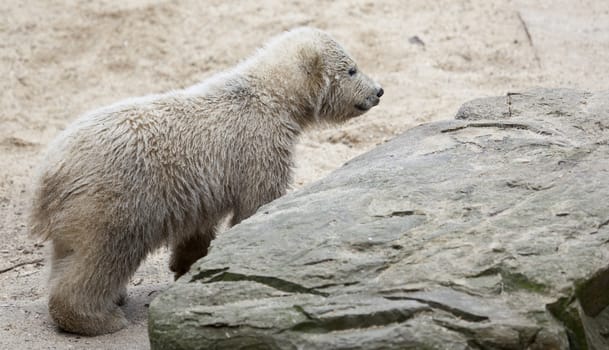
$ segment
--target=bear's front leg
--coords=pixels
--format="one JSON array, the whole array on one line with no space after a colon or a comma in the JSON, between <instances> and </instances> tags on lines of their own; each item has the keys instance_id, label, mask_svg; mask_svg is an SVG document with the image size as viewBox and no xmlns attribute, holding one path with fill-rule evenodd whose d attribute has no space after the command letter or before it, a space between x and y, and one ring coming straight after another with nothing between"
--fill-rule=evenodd
<instances>
[{"instance_id":1,"label":"bear's front leg","mask_svg":"<svg viewBox=\"0 0 609 350\"><path fill-rule=\"evenodd\" d=\"M193 235L172 246L172 252L169 266L171 271L174 272L174 277L176 280L187 272L188 272L192 264L201 258L207 255L210 243L215 237L215 229L213 228L203 230L199 230Z\"/></svg>"}]
</instances>

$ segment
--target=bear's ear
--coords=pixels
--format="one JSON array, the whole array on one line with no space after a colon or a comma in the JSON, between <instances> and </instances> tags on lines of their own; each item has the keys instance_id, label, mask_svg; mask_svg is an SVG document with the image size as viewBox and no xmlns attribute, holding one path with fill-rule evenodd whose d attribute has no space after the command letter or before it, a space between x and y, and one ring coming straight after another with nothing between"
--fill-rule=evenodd
<instances>
[{"instance_id":1,"label":"bear's ear","mask_svg":"<svg viewBox=\"0 0 609 350\"><path fill-rule=\"evenodd\" d=\"M323 59L320 54L320 53L315 50L308 49L303 47L300 51L300 68L306 75L310 79L314 81L323 81Z\"/></svg>"}]
</instances>

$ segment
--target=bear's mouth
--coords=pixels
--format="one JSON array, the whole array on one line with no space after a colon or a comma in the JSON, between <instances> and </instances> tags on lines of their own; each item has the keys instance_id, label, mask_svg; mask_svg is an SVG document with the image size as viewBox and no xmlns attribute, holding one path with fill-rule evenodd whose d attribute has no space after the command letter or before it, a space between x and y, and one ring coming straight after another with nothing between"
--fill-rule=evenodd
<instances>
[{"instance_id":1,"label":"bear's mouth","mask_svg":"<svg viewBox=\"0 0 609 350\"><path fill-rule=\"evenodd\" d=\"M364 104L356 104L354 107L359 110L364 112L369 110L371 107Z\"/></svg>"},{"instance_id":2,"label":"bear's mouth","mask_svg":"<svg viewBox=\"0 0 609 350\"><path fill-rule=\"evenodd\" d=\"M354 106L356 109L362 112L365 112L369 110L373 107L379 104L380 100L377 96L372 96L365 99L365 102L356 104Z\"/></svg>"}]
</instances>

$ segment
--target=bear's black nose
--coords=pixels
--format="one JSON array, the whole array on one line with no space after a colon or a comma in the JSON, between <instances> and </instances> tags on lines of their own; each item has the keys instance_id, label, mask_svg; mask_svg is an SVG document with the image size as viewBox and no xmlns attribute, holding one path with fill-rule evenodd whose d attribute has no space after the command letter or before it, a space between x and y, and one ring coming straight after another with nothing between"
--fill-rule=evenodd
<instances>
[{"instance_id":1,"label":"bear's black nose","mask_svg":"<svg viewBox=\"0 0 609 350\"><path fill-rule=\"evenodd\" d=\"M381 87L377 93L377 97L381 98L379 97L383 96L384 92L384 91Z\"/></svg>"}]
</instances>

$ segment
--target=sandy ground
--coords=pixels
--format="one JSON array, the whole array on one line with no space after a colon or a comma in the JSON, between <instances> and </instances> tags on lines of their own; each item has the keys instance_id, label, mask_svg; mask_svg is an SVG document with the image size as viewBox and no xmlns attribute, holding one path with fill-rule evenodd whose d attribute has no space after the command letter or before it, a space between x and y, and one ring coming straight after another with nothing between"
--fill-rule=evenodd
<instances>
[{"instance_id":1,"label":"sandy ground","mask_svg":"<svg viewBox=\"0 0 609 350\"><path fill-rule=\"evenodd\" d=\"M380 105L362 117L334 129L316 130L304 136L297 150L296 188L318 179L349 159L420 123L452 117L462 103L476 97L504 94L536 86L569 87L593 90L607 89L609 66L609 4L605 0L515 1L458 0L296 1L169 1L139 0L103 1L65 0L27 1L8 0L0 2L0 197L0 349L118 349L147 349L146 307L152 298L171 284L172 279L167 270L167 251L156 253L140 269L129 287L130 300L125 310L133 325L115 334L93 338L80 337L58 332L50 321L46 309L46 244L28 239L26 221L33 171L47 143L80 113L128 97L185 87L240 61L271 36L298 25L312 25L332 32L358 60L361 69L381 82L386 92Z\"/></svg>"}]
</instances>

